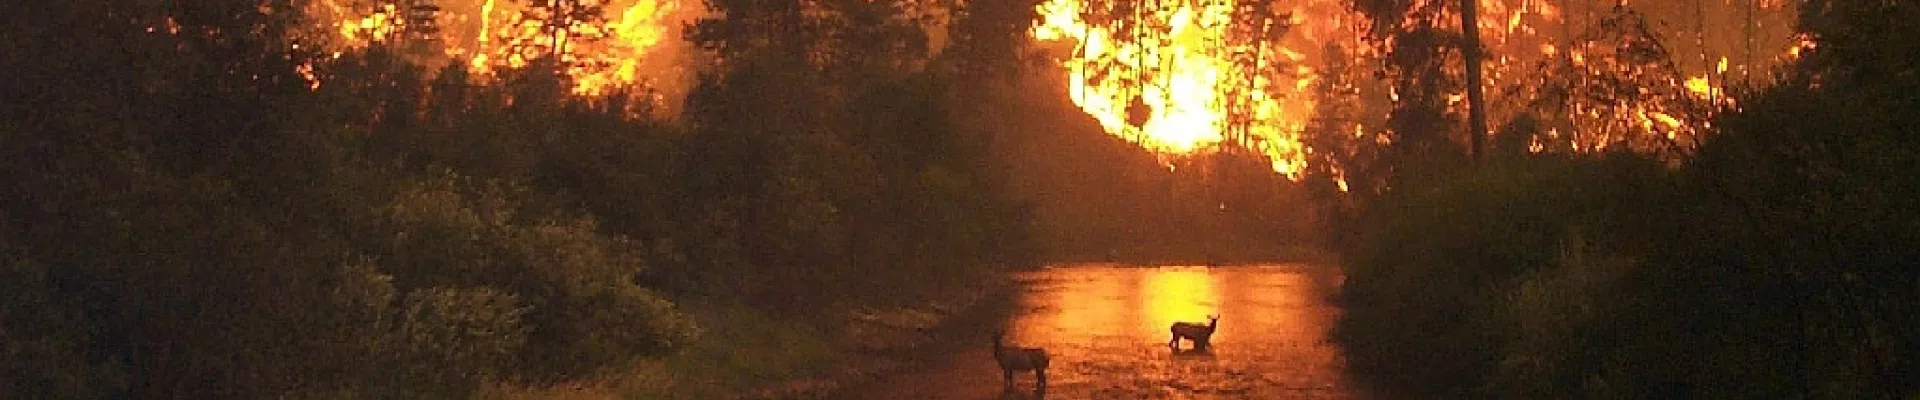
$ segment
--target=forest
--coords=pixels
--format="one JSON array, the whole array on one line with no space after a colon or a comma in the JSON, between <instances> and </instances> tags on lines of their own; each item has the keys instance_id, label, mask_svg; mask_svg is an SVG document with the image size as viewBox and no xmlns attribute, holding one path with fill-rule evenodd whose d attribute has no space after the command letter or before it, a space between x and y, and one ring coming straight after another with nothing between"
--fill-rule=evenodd
<instances>
[{"instance_id":1,"label":"forest","mask_svg":"<svg viewBox=\"0 0 1920 400\"><path fill-rule=\"evenodd\" d=\"M468 63L421 63L398 44L334 51L296 0L70 1L19 4L0 18L1 124L0 259L5 271L0 308L0 398L444 398L476 396L502 384L533 387L655 367L672 355L702 361L741 346L774 354L710 368L714 379L757 376L747 368L794 369L816 361L827 324L854 306L916 301L916 296L1006 265L1029 264L1021 208L997 194L999 182L977 136L959 130L952 111L969 93L954 87L983 76L1019 29L984 10L954 28L966 33L944 59L931 60L910 21L855 1L829 3L842 18L809 20L810 35L786 35L799 11L787 2L714 2L727 17L701 20L688 39L726 63L702 74L684 103L684 117L663 118L637 86L632 96L577 96L574 79L548 59L492 69L484 85ZM809 46L848 46L853 40L891 43L826 59L807 58ZM725 343L743 331L767 343Z\"/></svg>"},{"instance_id":2,"label":"forest","mask_svg":"<svg viewBox=\"0 0 1920 400\"><path fill-rule=\"evenodd\" d=\"M632 1L77 0L21 3L0 14L0 386L0 398L543 398L584 386L625 398L722 398L840 370L849 315L939 302L995 284L1008 272L1058 261L1183 262L1312 260L1346 269L1334 338L1354 372L1396 398L1916 398L1920 387L1920 112L1920 2L1875 0L1796 0L1709 9L1699 0L1658 7L1603 1L1256 0L1050 1L776 0ZM1745 41L1709 26L1744 17ZM1657 21L1693 14L1691 28Z\"/></svg>"},{"instance_id":3,"label":"forest","mask_svg":"<svg viewBox=\"0 0 1920 400\"><path fill-rule=\"evenodd\" d=\"M1601 149L1581 151L1577 132L1572 146L1541 143L1567 101L1561 96L1493 124L1480 154L1456 133L1467 121L1422 85L1459 85L1461 69L1436 66L1462 52L1394 49L1385 75L1404 90L1386 118L1396 133L1388 147L1342 153L1369 176L1365 191L1339 204L1332 235L1346 266L1345 314L1334 332L1355 370L1407 397L1514 398L1912 398L1920 393L1920 318L1920 256L1910 244L1920 233L1916 112L1920 107L1920 29L1898 22L1920 16L1920 5L1912 2L1815 0L1790 2L1798 44L1791 60L1730 88L1723 99L1678 115L1701 117L1692 141L1612 135ZM1614 50L1607 66L1669 66L1679 56L1635 10L1619 6L1596 37ZM1593 79L1591 74L1549 69L1539 79L1575 82L1531 89L1630 105L1661 93L1657 85L1681 80ZM1444 5L1428 9L1387 1L1358 3L1375 20L1399 21L1455 15ZM1382 25L1378 31L1395 38L1458 38L1431 24ZM1322 113L1320 127L1347 121Z\"/></svg>"}]
</instances>

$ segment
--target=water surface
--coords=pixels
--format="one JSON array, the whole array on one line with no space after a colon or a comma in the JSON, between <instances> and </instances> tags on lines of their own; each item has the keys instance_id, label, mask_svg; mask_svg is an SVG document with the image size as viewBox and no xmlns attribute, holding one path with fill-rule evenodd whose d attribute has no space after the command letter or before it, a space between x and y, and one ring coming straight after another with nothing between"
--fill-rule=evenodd
<instances>
[{"instance_id":1,"label":"water surface","mask_svg":"<svg viewBox=\"0 0 1920 400\"><path fill-rule=\"evenodd\" d=\"M1002 324L1012 345L1046 348L1053 357L1045 399L1331 399L1363 398L1345 373L1339 349L1327 341L1328 331L1340 314L1331 301L1343 277L1336 268L1298 264L1221 267L1143 267L1083 264L1055 266L1016 275L1026 288L1018 302L1017 312ZM1029 374L1017 377L1015 392L1002 392L1002 380L984 337L979 345L952 355L924 372L890 378L860 393L860 397L876 399L977 399L1033 397L1034 378ZM1184 341L1179 352L1168 347L1170 325L1177 321L1206 322L1209 315L1221 316L1210 351L1192 351Z\"/></svg>"}]
</instances>

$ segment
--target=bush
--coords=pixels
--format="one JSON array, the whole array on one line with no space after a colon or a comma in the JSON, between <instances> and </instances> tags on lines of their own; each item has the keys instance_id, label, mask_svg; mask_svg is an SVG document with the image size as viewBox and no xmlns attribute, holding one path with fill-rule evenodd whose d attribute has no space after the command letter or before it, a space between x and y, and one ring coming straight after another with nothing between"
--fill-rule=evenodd
<instances>
[{"instance_id":1,"label":"bush","mask_svg":"<svg viewBox=\"0 0 1920 400\"><path fill-rule=\"evenodd\" d=\"M0 360L7 360L0 368L0 394L18 395L23 398L100 398L110 389L122 385L125 378L118 366L107 363L89 362L85 348L86 330L82 313L58 291L45 265L22 257L4 239L0 239L0 293Z\"/></svg>"},{"instance_id":2,"label":"bush","mask_svg":"<svg viewBox=\"0 0 1920 400\"><path fill-rule=\"evenodd\" d=\"M488 287L457 288L443 287L416 289L398 297L391 276L379 272L377 267L357 262L340 268L328 291L327 311L308 328L309 349L315 356L303 359L313 373L301 386L285 393L285 397L322 399L454 397L467 397L482 385L516 369L514 358L526 341L526 327L521 320L526 310L514 296Z\"/></svg>"},{"instance_id":3,"label":"bush","mask_svg":"<svg viewBox=\"0 0 1920 400\"><path fill-rule=\"evenodd\" d=\"M544 380L576 377L638 356L663 354L691 341L698 329L663 298L634 282L642 271L644 248L626 238L601 234L593 219L530 219L521 212L509 185L464 185L459 177L448 175L408 188L385 209L387 244L377 255L393 269L398 287L423 289L441 286L477 286L497 288L514 297L528 309L518 320L527 324L527 343L516 355L526 379Z\"/></svg>"},{"instance_id":4,"label":"bush","mask_svg":"<svg viewBox=\"0 0 1920 400\"><path fill-rule=\"evenodd\" d=\"M1649 245L1642 234L1658 224L1669 173L1653 161L1622 155L1591 159L1550 156L1516 159L1457 176L1422 189L1406 189L1384 200L1369 220L1375 223L1359 240L1360 253L1351 255L1344 294L1347 311L1336 328L1334 337L1348 347L1350 360L1358 370L1422 393L1488 394L1490 381L1515 345L1514 313L1534 311L1525 307L1563 307L1557 304L1531 304L1509 311L1513 296L1537 296L1540 290L1577 289L1554 281L1583 275L1585 258L1567 259L1568 255L1605 254L1629 258ZM1512 362L1532 362L1524 353ZM1519 349L1539 343L1518 343Z\"/></svg>"},{"instance_id":5,"label":"bush","mask_svg":"<svg viewBox=\"0 0 1920 400\"><path fill-rule=\"evenodd\" d=\"M409 384L400 387L443 396L462 396L477 388L481 382L497 378L513 364L508 361L522 349L528 337L521 319L525 311L514 296L487 287L461 288L434 287L411 291L398 305L392 323L394 329L390 343L381 349L393 367L386 372Z\"/></svg>"},{"instance_id":6,"label":"bush","mask_svg":"<svg viewBox=\"0 0 1920 400\"><path fill-rule=\"evenodd\" d=\"M1552 266L1520 276L1517 285L1493 305L1503 328L1510 329L1505 347L1501 349L1497 367L1491 373L1488 383L1493 392L1507 398L1554 398L1570 393L1587 393L1603 398L1623 397L1610 391L1605 362L1609 326L1616 322L1620 286L1625 276L1640 266L1640 262L1609 249L1595 248L1577 231L1571 231L1558 246L1561 255Z\"/></svg>"}]
</instances>

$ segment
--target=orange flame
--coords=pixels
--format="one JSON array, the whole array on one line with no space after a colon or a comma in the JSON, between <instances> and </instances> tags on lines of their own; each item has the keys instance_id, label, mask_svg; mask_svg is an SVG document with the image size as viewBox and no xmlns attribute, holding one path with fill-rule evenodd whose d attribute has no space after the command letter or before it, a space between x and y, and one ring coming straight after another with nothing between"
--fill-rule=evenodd
<instances>
[{"instance_id":1,"label":"orange flame","mask_svg":"<svg viewBox=\"0 0 1920 400\"><path fill-rule=\"evenodd\" d=\"M385 41L392 37L405 22L403 18L396 16L394 4L384 4L378 11L355 20L343 21L337 24L342 37L350 41L363 42L374 42Z\"/></svg>"},{"instance_id":2,"label":"orange flame","mask_svg":"<svg viewBox=\"0 0 1920 400\"><path fill-rule=\"evenodd\" d=\"M1225 145L1244 145L1269 156L1278 171L1293 173L1303 170L1306 150L1300 144L1301 131L1318 100L1311 98L1312 83L1323 78L1313 68L1323 55L1298 51L1339 45L1347 53L1370 57L1374 45L1361 42L1364 21L1342 0L1259 2L1291 6L1292 25L1283 38L1252 40L1234 37L1234 25L1247 25L1234 14L1243 1L1166 2L1164 10L1134 11L1142 2L1082 0L1051 0L1037 7L1041 18L1030 31L1034 38L1064 52L1060 66L1068 81L1068 96L1108 132L1162 154L1181 155L1210 150ZM1482 14L1478 28L1490 56L1485 67L1485 85L1497 94L1488 99L1492 117L1510 118L1527 111L1529 93L1499 89L1528 83L1536 66L1547 59L1562 59L1582 68L1601 68L1589 48L1574 32L1588 30L1613 3L1590 1L1478 0ZM1628 126L1669 136L1693 124L1661 107L1606 105L1572 107L1564 118L1605 119L1608 126ZM1717 81L1681 79L1685 89L1718 99ZM1235 61L1248 53L1271 57L1251 76ZM1464 92L1445 95L1451 108L1464 108ZM1387 87L1377 87L1382 93L1370 94L1397 101L1400 94ZM1572 6L1581 21L1567 21ZM1377 115L1385 110L1364 110Z\"/></svg>"},{"instance_id":3,"label":"orange flame","mask_svg":"<svg viewBox=\"0 0 1920 400\"><path fill-rule=\"evenodd\" d=\"M601 95L613 88L638 82L640 78L640 61L671 34L668 28L675 25L671 19L678 6L674 1L640 0L625 8L618 19L611 22L607 29L611 31L606 44L592 50L598 54L584 56L596 58L605 65L596 68L574 71L575 93L587 95Z\"/></svg>"},{"instance_id":4,"label":"orange flame","mask_svg":"<svg viewBox=\"0 0 1920 400\"><path fill-rule=\"evenodd\" d=\"M677 42L677 27L694 16L682 11L681 0L606 0L607 22L564 28L568 34L558 39L565 47L565 53L560 55L573 82L572 93L599 97L619 88L648 83L663 91L671 91L684 84L683 70L673 63L682 58L672 53L684 50L666 44ZM494 0L441 0L436 23L442 28L432 36L441 45L436 54L425 55L433 62L462 62L477 76L487 77L500 68L523 68L530 63L529 55L514 51L513 45L552 45L556 39L542 34L541 21L521 21L513 17L525 7L515 2ZM315 8L347 48L404 40L399 33L421 21L408 21L404 8L409 4L424 4L428 1L387 0L367 11L351 6L353 0L315 0ZM589 36L601 36L600 40L582 40Z\"/></svg>"},{"instance_id":5,"label":"orange flame","mask_svg":"<svg viewBox=\"0 0 1920 400\"><path fill-rule=\"evenodd\" d=\"M1307 107L1287 108L1277 90L1306 86L1306 77L1260 71L1251 72L1235 62L1236 53L1258 52L1266 70L1312 73L1310 69L1275 68L1302 58L1300 53L1275 43L1258 44L1259 39L1234 38L1230 30L1235 24L1235 1L1194 3L1180 2L1159 10L1148 10L1138 15L1159 39L1146 41L1124 36L1114 26L1093 24L1083 19L1087 4L1073 0L1052 0L1037 7L1042 17L1030 33L1040 41L1072 44L1075 48L1059 66L1068 74L1070 98L1084 111L1097 120L1107 132L1164 155L1182 155L1211 150L1232 140L1268 155L1276 171L1291 173L1299 171L1303 162L1297 133ZM1263 23L1283 25L1291 21L1268 19Z\"/></svg>"}]
</instances>

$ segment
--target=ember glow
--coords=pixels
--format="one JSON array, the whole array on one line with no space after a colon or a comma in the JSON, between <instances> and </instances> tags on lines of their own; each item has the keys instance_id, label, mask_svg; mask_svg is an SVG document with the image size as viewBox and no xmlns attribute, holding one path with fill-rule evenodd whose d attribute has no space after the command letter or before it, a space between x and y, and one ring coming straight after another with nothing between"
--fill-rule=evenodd
<instances>
[{"instance_id":1,"label":"ember glow","mask_svg":"<svg viewBox=\"0 0 1920 400\"><path fill-rule=\"evenodd\" d=\"M1381 68L1380 45L1364 40L1369 21L1354 11L1349 0L1229 0L1185 1L1049 0L1036 9L1041 17L1029 33L1057 57L1071 100L1112 134L1164 155L1181 156L1235 145L1268 155L1277 171L1294 174L1304 169L1309 150L1301 144L1305 122L1314 116L1313 82L1319 81L1330 49L1354 58L1344 80L1372 88L1359 115L1346 116L1357 141L1377 136L1363 127L1384 127L1385 108L1399 99L1389 86L1363 83ZM1792 58L1809 46L1779 40L1790 27L1791 8L1776 0L1750 4L1707 0L1646 5L1606 0L1478 0L1480 36L1487 55L1483 65L1492 129L1527 114L1546 121L1533 151L1598 151L1614 145L1657 142L1690 146L1715 107L1733 107L1723 88ZM1597 83L1625 79L1643 86L1636 92L1620 92ZM1619 18L1627 8L1646 18L1644 25ZM1449 112L1465 113L1465 101L1451 101ZM1441 21L1452 21L1457 31L1458 17L1442 14ZM1417 0L1415 8L1443 4ZM1463 89L1442 98L1465 98ZM1736 39L1726 32L1754 32ZM1450 74L1460 74L1460 65L1449 65ZM1627 32L1641 25L1652 30ZM1559 100L1546 97L1579 94Z\"/></svg>"},{"instance_id":2,"label":"ember glow","mask_svg":"<svg viewBox=\"0 0 1920 400\"><path fill-rule=\"evenodd\" d=\"M686 47L679 38L679 27L697 16L681 3L690 0L582 0L567 4L604 7L604 19L570 21L567 26L548 28L528 4L549 4L542 0L314 0L310 9L338 34L339 48L356 48L377 44L392 45L432 66L458 61L483 78L502 68L523 68L539 57L558 56L574 84L572 91L577 95L598 96L640 84L658 91L661 96L671 98L684 86Z\"/></svg>"},{"instance_id":3,"label":"ember glow","mask_svg":"<svg viewBox=\"0 0 1920 400\"><path fill-rule=\"evenodd\" d=\"M1358 143L1382 141L1385 114L1399 95L1383 79L1382 44L1365 40L1372 22L1355 11L1350 0L1047 0L1036 8L1040 17L1028 33L1056 57L1066 96L1110 133L1169 158L1236 148L1266 155L1275 170L1298 177L1313 150L1301 144L1308 120L1317 117L1315 83L1337 78L1362 99L1337 132L1351 132ZM1723 87L1763 80L1766 70L1812 47L1812 42L1789 35L1792 7L1764 1L1753 14L1738 4L1708 0L1628 6L1645 14L1652 34L1621 33L1612 16L1620 14L1612 0L1478 0L1482 15L1478 26L1486 52L1484 78L1492 130L1529 114L1543 122L1540 151L1592 151L1644 136L1688 141L1705 126L1710 108L1733 106ZM319 29L341 50L378 44L400 49L431 68L460 62L484 82L501 70L528 67L536 58L555 57L581 96L602 96L626 88L649 87L656 99L679 100L690 80L694 50L680 36L682 26L707 12L694 0L309 0L310 14L325 22ZM571 18L554 28L538 9L561 4L585 5L602 11L589 18ZM1627 44L1660 43L1654 60L1622 60ZM1595 84L1629 78L1640 92L1621 92ZM1346 71L1321 71L1331 58L1345 59ZM1465 101L1452 101L1448 113L1464 113ZM1756 30L1742 40L1721 33ZM1463 89L1440 98L1465 98ZM1449 74L1459 75L1460 65L1448 64ZM1542 99L1547 95L1569 96L1565 100ZM1458 21L1442 13L1438 21Z\"/></svg>"},{"instance_id":4,"label":"ember glow","mask_svg":"<svg viewBox=\"0 0 1920 400\"><path fill-rule=\"evenodd\" d=\"M1285 104L1286 93L1305 86L1312 69L1300 64L1300 53L1273 40L1294 22L1283 13L1240 6L1231 1L1174 2L1136 11L1126 4L1097 11L1076 0L1054 0L1038 7L1043 19L1030 32L1038 40L1069 48L1059 66L1068 74L1069 97L1109 132L1165 155L1183 155L1212 149L1230 142L1268 154L1278 172L1297 172L1302 161L1297 131L1307 108ZM1088 19L1106 20L1110 23L1088 23Z\"/></svg>"}]
</instances>

